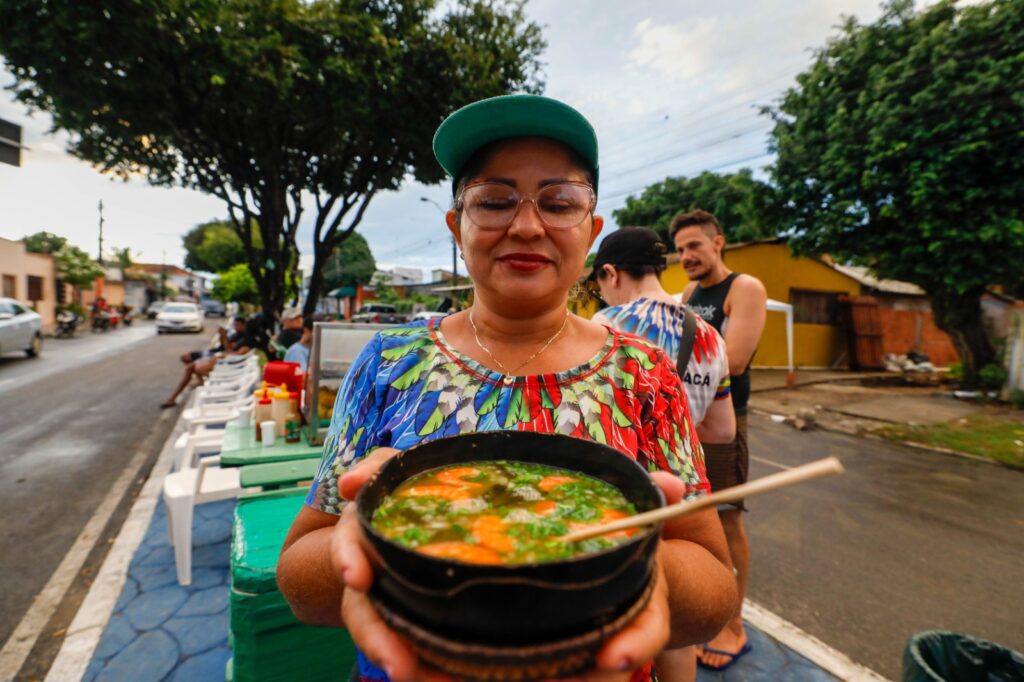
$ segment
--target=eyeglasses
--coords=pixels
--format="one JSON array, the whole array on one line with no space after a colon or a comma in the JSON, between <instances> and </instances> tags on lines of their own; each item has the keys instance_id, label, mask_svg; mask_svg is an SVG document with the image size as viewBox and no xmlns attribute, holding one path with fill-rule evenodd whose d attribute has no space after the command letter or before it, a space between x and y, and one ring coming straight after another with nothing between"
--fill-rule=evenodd
<instances>
[{"instance_id":1,"label":"eyeglasses","mask_svg":"<svg viewBox=\"0 0 1024 682\"><path fill-rule=\"evenodd\" d=\"M534 195L520 195L514 188L502 183L485 182L466 187L456 202L456 210L463 210L475 225L484 230L505 230L511 225L522 206L523 202L529 201L533 203L544 227L554 230L566 230L577 226L592 212L596 204L596 196L592 188L584 183L566 182L545 186Z\"/></svg>"}]
</instances>

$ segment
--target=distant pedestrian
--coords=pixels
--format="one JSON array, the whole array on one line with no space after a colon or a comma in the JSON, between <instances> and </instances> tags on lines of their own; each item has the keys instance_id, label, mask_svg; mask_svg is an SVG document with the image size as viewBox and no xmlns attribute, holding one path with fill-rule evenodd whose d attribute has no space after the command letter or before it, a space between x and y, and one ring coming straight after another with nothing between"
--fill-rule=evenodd
<instances>
[{"instance_id":1,"label":"distant pedestrian","mask_svg":"<svg viewBox=\"0 0 1024 682\"><path fill-rule=\"evenodd\" d=\"M764 285L756 277L732 272L725 264L722 256L726 241L721 227L714 215L701 209L677 215L670 224L669 233L680 255L681 263L691 281L684 291L683 298L690 308L724 335L731 377L731 394L736 417L736 439L730 444L709 443L705 448L706 466L713 492L746 482L748 473L747 404L750 393L750 365L765 325L767 297ZM709 669L723 669L751 649L742 622L742 615L739 610L732 621L714 638L698 651L698 662ZM741 501L718 510L727 539L737 578L741 600L745 596L749 573L749 545L742 518L745 505Z\"/></svg>"}]
</instances>

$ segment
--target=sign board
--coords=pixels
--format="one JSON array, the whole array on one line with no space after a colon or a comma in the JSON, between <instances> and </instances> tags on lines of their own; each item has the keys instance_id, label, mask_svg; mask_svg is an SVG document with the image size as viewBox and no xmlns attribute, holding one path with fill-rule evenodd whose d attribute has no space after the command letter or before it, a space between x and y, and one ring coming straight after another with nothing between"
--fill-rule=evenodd
<instances>
[{"instance_id":1,"label":"sign board","mask_svg":"<svg viewBox=\"0 0 1024 682\"><path fill-rule=\"evenodd\" d=\"M3 163L15 166L21 166L21 148L22 132L21 127L17 125L4 120L0 118L0 163Z\"/></svg>"}]
</instances>

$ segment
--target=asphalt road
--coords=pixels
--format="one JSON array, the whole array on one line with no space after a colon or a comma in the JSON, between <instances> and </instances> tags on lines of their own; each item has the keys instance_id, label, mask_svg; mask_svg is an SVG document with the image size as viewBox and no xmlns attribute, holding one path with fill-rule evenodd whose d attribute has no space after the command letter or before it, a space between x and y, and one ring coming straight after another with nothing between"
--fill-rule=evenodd
<instances>
[{"instance_id":1,"label":"asphalt road","mask_svg":"<svg viewBox=\"0 0 1024 682\"><path fill-rule=\"evenodd\" d=\"M1024 563L1024 473L993 465L822 431L799 432L762 418L750 418L752 478L829 455L839 456L847 471L844 476L822 480L748 501L747 523L752 551L749 597L862 664L891 679L899 679L902 651L911 633L935 628L963 632L1024 651L1024 597L1019 574Z\"/></svg>"},{"instance_id":2,"label":"asphalt road","mask_svg":"<svg viewBox=\"0 0 1024 682\"><path fill-rule=\"evenodd\" d=\"M203 347L209 335L157 336L151 323L136 323L132 328L101 334L83 334L72 340L47 339L41 359L21 359L9 354L0 358L0 643L5 642L38 592L45 585L119 474L150 434L161 415L159 405L180 378L183 368L178 358L183 351Z\"/></svg>"}]
</instances>

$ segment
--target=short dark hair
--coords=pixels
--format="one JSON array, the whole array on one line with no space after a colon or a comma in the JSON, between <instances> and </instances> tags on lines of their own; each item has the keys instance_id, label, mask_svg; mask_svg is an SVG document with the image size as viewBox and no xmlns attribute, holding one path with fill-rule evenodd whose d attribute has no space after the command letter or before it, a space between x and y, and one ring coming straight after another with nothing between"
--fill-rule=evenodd
<instances>
[{"instance_id":1,"label":"short dark hair","mask_svg":"<svg viewBox=\"0 0 1024 682\"><path fill-rule=\"evenodd\" d=\"M650 275L659 275L666 269L666 265L659 265L647 264L643 265L631 264L619 265L612 263L607 263L617 270L626 274L636 281ZM602 264L596 272L597 279L604 279L607 275Z\"/></svg>"},{"instance_id":2,"label":"short dark hair","mask_svg":"<svg viewBox=\"0 0 1024 682\"><path fill-rule=\"evenodd\" d=\"M305 315L303 319L303 328L309 330L313 330L315 322L322 321L325 319L323 314L319 313L312 313L314 314Z\"/></svg>"},{"instance_id":3,"label":"short dark hair","mask_svg":"<svg viewBox=\"0 0 1024 682\"><path fill-rule=\"evenodd\" d=\"M681 212L674 217L669 226L669 238L674 239L675 234L679 231L688 227L697 226L703 228L706 233L710 231L707 228L716 235L724 235L722 228L715 216L711 213L701 209L696 209L691 211Z\"/></svg>"}]
</instances>

